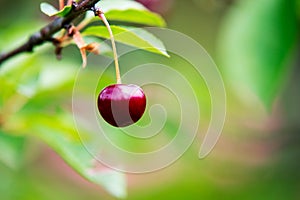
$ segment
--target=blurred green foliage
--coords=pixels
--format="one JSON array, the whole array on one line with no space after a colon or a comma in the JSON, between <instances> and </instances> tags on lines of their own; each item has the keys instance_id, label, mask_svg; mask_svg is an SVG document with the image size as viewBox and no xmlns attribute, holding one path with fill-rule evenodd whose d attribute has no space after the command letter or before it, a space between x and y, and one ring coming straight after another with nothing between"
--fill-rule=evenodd
<instances>
[{"instance_id":1,"label":"blurred green foliage","mask_svg":"<svg viewBox=\"0 0 300 200\"><path fill-rule=\"evenodd\" d=\"M294 55L293 53L296 47L297 35L297 16L296 1L290 0L273 0L251 1L239 1L232 9L224 22L223 27L220 32L220 51L221 61L224 67L224 73L228 76L233 89L237 89L237 96L249 96L248 92L253 92L264 102L267 107L272 107L274 100L282 86L286 81L287 74L290 70L289 66Z\"/></svg>"},{"instance_id":2,"label":"blurred green foliage","mask_svg":"<svg viewBox=\"0 0 300 200\"><path fill-rule=\"evenodd\" d=\"M299 142L299 70L290 67L295 65L299 68L299 57L297 57L298 23L296 17L299 12L299 1L287 0L247 0L233 1L201 0L177 0L165 16L169 28L184 32L197 40L216 58L221 70L224 74L228 92L228 119L222 136L218 144L210 156L203 160L196 160L200 142L196 142L181 159L171 166L158 172L140 175L125 175L112 171L100 170L99 176L90 176L85 170L93 167L92 158L82 147L72 118L71 109L72 90L77 71L80 66L80 56L77 49L72 45L63 50L63 61L56 61L52 46L48 44L35 49L35 53L21 55L3 64L0 70L0 175L0 199L8 200L29 199L54 199L58 197L65 199L114 199L103 190L93 186L79 177L46 147L46 144L54 150L79 173L88 179L103 186L108 191L118 197L124 196L127 183L128 199L279 199L296 199L300 196L299 192L300 186L299 159L300 153ZM8 50L25 41L27 36L45 24L49 19L39 11L39 1L30 2L22 1L13 2L4 0L0 15L0 51ZM209 120L209 95L203 86L196 86L198 96L205 107L202 122L204 130ZM155 55L143 52L133 55L135 59L125 59L121 62L129 63L141 59L160 59ZM274 109L267 113L259 100L253 100L253 94L245 93L248 89L261 98L265 104ZM113 72L106 74L99 88L114 81ZM189 64L175 60L172 64L175 69L182 69ZM170 120L166 129L169 133L178 125ZM185 72L193 81L193 70ZM247 89L241 91L236 89L235 84ZM245 103L235 96L252 101ZM121 16L116 10L111 17ZM134 19L131 9L129 21ZM294 70L291 77L289 70ZM20 17L16 17L15 9ZM283 90L280 96L278 90ZM157 21L162 25L164 21ZM88 83L83 87L89 87Z\"/></svg>"},{"instance_id":3,"label":"blurred green foliage","mask_svg":"<svg viewBox=\"0 0 300 200\"><path fill-rule=\"evenodd\" d=\"M77 128L73 121L71 110L71 97L73 82L76 76L76 64L69 61L64 62L54 61L43 55L41 48L38 51L40 55L32 56L25 55L7 62L1 69L0 73L2 98L1 113L1 146L4 153L1 157L2 161L8 165L16 168L17 163L21 161L22 156L26 149L22 148L25 135L38 137L51 147L75 170L84 177L92 182L100 185L113 195L120 198L126 196L126 183L124 175L118 172L111 170L98 169L94 164L94 159L81 143L80 139L77 133ZM168 55L164 49L163 44L158 42L154 36L148 36L145 40L140 37L146 37L144 30L143 34L135 33L130 35L134 38L131 44L138 47L146 43L156 53ZM152 14L143 7L136 3L128 1L132 6L127 6L123 8L126 2L122 1L120 7L111 7L112 11L119 8L124 11L129 10L139 9L140 13L146 12L146 18L155 19L151 24L160 26L165 23L158 15ZM50 5L44 3L40 6L44 13L48 13ZM11 31L3 32L3 37L13 40L11 37ZM126 20L125 14L121 12L120 17L115 13L113 17ZM149 23L150 22L142 18L136 21ZM152 40L160 46L154 48ZM87 14L87 22L92 19ZM121 28L114 26L114 30L120 30ZM121 1L114 0L115 5ZM128 32L133 32L133 30L128 29ZM15 133L15 137L9 135ZM128 12L130 17L132 12ZM108 13L111 10L106 9ZM92 141L93 137L88 139Z\"/></svg>"}]
</instances>

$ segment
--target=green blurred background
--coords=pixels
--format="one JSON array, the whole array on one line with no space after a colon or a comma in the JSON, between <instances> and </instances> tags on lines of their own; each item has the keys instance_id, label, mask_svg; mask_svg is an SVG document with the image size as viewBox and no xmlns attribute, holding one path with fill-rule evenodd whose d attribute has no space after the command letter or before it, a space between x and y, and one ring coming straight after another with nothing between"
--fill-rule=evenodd
<instances>
[{"instance_id":1,"label":"green blurred background","mask_svg":"<svg viewBox=\"0 0 300 200\"><path fill-rule=\"evenodd\" d=\"M281 1L275 0L239 0L169 0L159 2L154 9L162 13L170 29L177 30L188 35L198 41L214 59L224 77L227 95L227 115L224 130L216 146L209 156L202 160L197 160L198 150L202 141L196 140L184 156L172 165L157 172L139 175L127 175L128 191L128 199L287 199L300 199L300 116L299 112L300 92L300 58L298 40L298 22L291 22L297 18L296 14L300 12L299 1L285 0ZM86 181L72 169L45 143L33 136L22 138L31 125L20 121L18 117L9 117L10 133L17 136L19 141L14 142L14 148L6 147L5 141L12 139L5 135L0 142L0 158L5 161L0 163L0 200L34 199L115 199L100 187ZM24 93L30 93L36 86L37 72L42 72L44 77L51 76L51 66L55 65L58 71L62 68L71 71L59 87L55 87L46 81L41 87L50 88L30 102L23 114L28 112L34 124L35 117L46 111L53 114L53 121L65 120L64 110L70 110L70 103L74 73L81 64L80 55L74 45L63 50L63 59L57 62L51 44L47 44L42 47L37 48L35 53L14 58L3 65L15 66L15 70L8 74L7 80L18 81L10 84L24 85ZM28 35L47 23L49 19L39 11L40 1L13 1L1 0L0 25L0 51L8 50L25 40ZM8 103L5 96L13 96L17 91L4 90L12 85L4 85L2 81L0 126L6 112L18 111L18 105L22 106L22 97ZM245 87L255 83L251 92L242 93L235 86L248 75L253 76L252 72L238 72L252 65L253 59L259 68L254 66L256 78L250 77ZM235 49L242 43L233 43L246 40L245 49ZM210 114L204 114L204 123L208 123ZM270 15L262 15L264 6ZM55 107L56 103L62 105L63 109ZM240 31L244 38L234 34ZM16 105L7 110L7 104ZM253 16L258 16L259 20L251 20ZM278 2L278 7L274 6L274 2ZM270 88L265 82L272 84ZM257 51L251 53L251 48ZM267 10L273 6L274 10Z\"/></svg>"}]
</instances>

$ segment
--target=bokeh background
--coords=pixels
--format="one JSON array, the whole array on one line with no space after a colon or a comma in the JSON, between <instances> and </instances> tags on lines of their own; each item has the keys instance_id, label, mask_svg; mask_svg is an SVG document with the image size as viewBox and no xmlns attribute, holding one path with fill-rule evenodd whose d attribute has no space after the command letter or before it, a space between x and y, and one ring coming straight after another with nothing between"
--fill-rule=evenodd
<instances>
[{"instance_id":1,"label":"bokeh background","mask_svg":"<svg viewBox=\"0 0 300 200\"><path fill-rule=\"evenodd\" d=\"M285 0L161 0L143 1L149 8L163 15L169 28L186 34L199 42L215 60L224 79L227 95L227 115L224 130L216 146L209 156L202 160L197 159L202 137L195 141L190 149L174 164L157 172L138 175L127 174L128 194L127 199L293 199L300 199L300 116L299 112L300 92L300 67L299 39L298 27L300 8L299 1ZM6 200L35 199L116 199L103 189L85 180L71 168L42 140L33 133L29 133L32 125L40 122L36 119L45 112L52 113L53 121L48 123L48 127L55 127L57 122L70 120L65 113L71 110L70 101L75 72L81 63L81 56L74 45L63 50L63 59L57 62L51 44L47 44L42 47L37 48L35 53L14 58L1 66L14 66L5 78L9 82L0 82L0 125L2 137L0 141L0 199ZM28 35L48 22L49 18L39 11L40 1L13 1L1 0L0 21L0 51L11 49L26 39ZM29 94L35 89L37 81L42 75L44 82L38 86L47 89L25 105L22 117L18 116L18 106L24 107L24 99L18 96L18 91L9 89L18 84L24 93ZM253 72L237 73L252 65L258 78L255 86L244 93L235 85L242 84L240 77L247 79L247 75L253 76ZM257 54L243 49L242 45L234 44L235 38L239 43L243 38L234 34L242 30L254 30L249 35L256 35L257 39L245 36L243 44L252 44L244 48L257 50ZM262 7L273 8L276 1L277 9L270 10L277 14L261 15ZM210 115L209 112L202 114L204 130L208 124ZM204 98L202 107L210 107L207 97L207 91L203 91ZM15 137L13 148L5 143L11 139L7 132ZM271 88L264 85L264 81L277 85ZM252 16L266 17L255 21L251 21ZM114 79L113 72L107 77L108 83ZM266 97L262 95L274 89L276 91ZM5 96L17 96L8 101ZM137 55L139 56L156 56L149 54ZM244 86L251 85L251 76L249 81ZM263 42L270 41L270 47ZM28 121L21 121L25 115ZM63 74L60 78L54 73ZM178 69L185 66L173 66ZM72 131L64 127L65 132ZM268 76L275 73L280 75ZM53 82L55 76L58 80ZM258 60L264 60L261 64Z\"/></svg>"}]
</instances>

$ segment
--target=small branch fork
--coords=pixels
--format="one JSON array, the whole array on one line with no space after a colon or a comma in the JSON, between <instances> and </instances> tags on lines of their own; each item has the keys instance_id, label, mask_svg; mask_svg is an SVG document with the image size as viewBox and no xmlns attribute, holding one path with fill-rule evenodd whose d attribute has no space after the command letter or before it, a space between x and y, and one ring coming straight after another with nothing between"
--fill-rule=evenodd
<instances>
[{"instance_id":1,"label":"small branch fork","mask_svg":"<svg viewBox=\"0 0 300 200\"><path fill-rule=\"evenodd\" d=\"M83 14L87 11L89 10L93 10L96 3L100 1L101 0L81 0L77 3L73 1L72 5L72 9L68 15L64 17L61 17L57 18L53 21L35 33L31 35L27 41L23 44L16 48L6 53L4 53L0 54L0 68L2 63L10 58L15 56L21 53L28 52L32 52L34 48L35 47L42 44L46 42L53 42L55 43L54 39L52 38L53 34L66 27L75 19Z\"/></svg>"}]
</instances>

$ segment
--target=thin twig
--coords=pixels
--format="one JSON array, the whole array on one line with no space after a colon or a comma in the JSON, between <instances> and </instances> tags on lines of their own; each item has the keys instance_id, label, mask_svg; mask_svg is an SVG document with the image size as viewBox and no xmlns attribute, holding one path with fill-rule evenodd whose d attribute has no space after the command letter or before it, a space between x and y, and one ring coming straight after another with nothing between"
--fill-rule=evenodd
<instances>
[{"instance_id":1,"label":"thin twig","mask_svg":"<svg viewBox=\"0 0 300 200\"><path fill-rule=\"evenodd\" d=\"M35 33L31 35L27 41L23 44L16 48L6 53L4 53L0 54L0 68L2 63L12 57L24 52L32 52L35 46L41 45L42 44L48 41L52 41L52 37L55 33L64 28L65 28L65 26L69 24L75 19L87 11L92 9L96 3L100 1L101 0L81 0L77 3L73 3L73 7L71 11L65 17L61 17L57 18L53 21Z\"/></svg>"}]
</instances>

